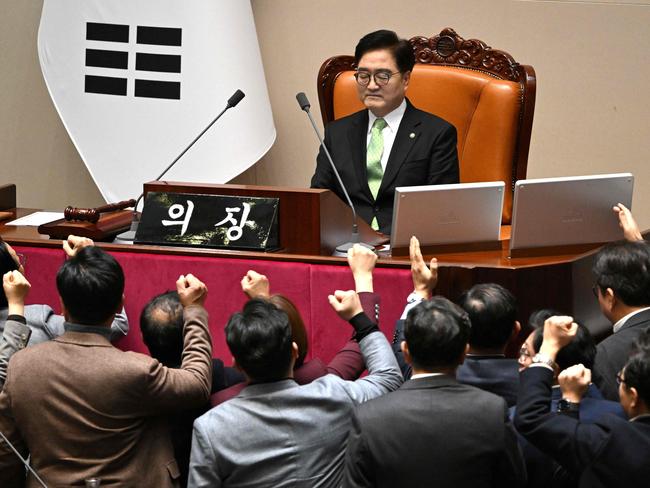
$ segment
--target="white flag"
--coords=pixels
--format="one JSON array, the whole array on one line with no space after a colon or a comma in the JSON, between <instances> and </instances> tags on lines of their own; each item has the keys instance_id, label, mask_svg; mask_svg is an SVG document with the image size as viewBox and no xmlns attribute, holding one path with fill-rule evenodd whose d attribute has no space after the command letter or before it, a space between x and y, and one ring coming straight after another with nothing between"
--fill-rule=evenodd
<instances>
[{"instance_id":1,"label":"white flag","mask_svg":"<svg viewBox=\"0 0 650 488\"><path fill-rule=\"evenodd\" d=\"M250 2L245 0L44 0L38 40L38 50L42 71L51 96L64 125L104 198L109 202L138 197L143 183L154 179L209 123L226 105L226 101L238 88L247 95L238 106L228 111L196 144L164 178L168 180L213 183L224 183L257 162L273 144L276 136Z\"/></svg>"}]
</instances>

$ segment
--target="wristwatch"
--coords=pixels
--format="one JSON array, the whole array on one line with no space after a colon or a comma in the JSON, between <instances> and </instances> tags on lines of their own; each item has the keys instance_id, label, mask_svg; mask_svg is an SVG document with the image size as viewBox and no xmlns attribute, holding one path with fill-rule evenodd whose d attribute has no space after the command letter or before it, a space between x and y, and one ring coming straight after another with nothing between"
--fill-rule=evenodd
<instances>
[{"instance_id":1,"label":"wristwatch","mask_svg":"<svg viewBox=\"0 0 650 488\"><path fill-rule=\"evenodd\" d=\"M557 412L560 413L565 413L574 414L579 412L580 403L575 403L563 398L558 401Z\"/></svg>"},{"instance_id":2,"label":"wristwatch","mask_svg":"<svg viewBox=\"0 0 650 488\"><path fill-rule=\"evenodd\" d=\"M549 357L538 353L534 355L532 359L532 363L537 363L546 365L550 367L553 371L557 372L558 368L557 364Z\"/></svg>"}]
</instances>

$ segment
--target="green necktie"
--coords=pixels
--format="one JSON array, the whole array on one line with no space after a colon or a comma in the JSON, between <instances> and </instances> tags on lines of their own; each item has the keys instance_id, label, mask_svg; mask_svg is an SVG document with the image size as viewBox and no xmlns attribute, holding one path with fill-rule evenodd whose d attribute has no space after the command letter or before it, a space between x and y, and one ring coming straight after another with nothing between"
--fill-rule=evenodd
<instances>
[{"instance_id":1,"label":"green necktie","mask_svg":"<svg viewBox=\"0 0 650 488\"><path fill-rule=\"evenodd\" d=\"M367 148L367 166L368 184L373 198L376 200L383 176L383 169L381 165L381 160L384 147L384 143L382 131L387 125L386 121L382 118L377 118L374 122L371 131L370 141ZM371 223L371 227L375 230L379 229L378 223L375 216Z\"/></svg>"}]
</instances>

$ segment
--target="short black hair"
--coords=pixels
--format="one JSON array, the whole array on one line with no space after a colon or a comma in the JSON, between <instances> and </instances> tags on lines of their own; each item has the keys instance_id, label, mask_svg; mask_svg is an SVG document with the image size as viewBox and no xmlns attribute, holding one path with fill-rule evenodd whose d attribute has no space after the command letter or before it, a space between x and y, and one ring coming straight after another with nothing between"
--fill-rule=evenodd
<instances>
[{"instance_id":1,"label":"short black hair","mask_svg":"<svg viewBox=\"0 0 650 488\"><path fill-rule=\"evenodd\" d=\"M624 377L623 386L627 388L635 387L640 398L650 408L650 352L646 350L637 353L631 356L624 369Z\"/></svg>"},{"instance_id":2,"label":"short black hair","mask_svg":"<svg viewBox=\"0 0 650 488\"><path fill-rule=\"evenodd\" d=\"M183 307L180 301L180 297L176 291L168 291L156 296L147 303L140 314L140 324L143 340L151 355L167 367L178 368L182 362L183 342Z\"/></svg>"},{"instance_id":3,"label":"short black hair","mask_svg":"<svg viewBox=\"0 0 650 488\"><path fill-rule=\"evenodd\" d=\"M558 353L556 357L556 362L561 371L575 365L582 364L589 369L593 369L595 359L597 350L595 341L592 335L585 325L578 323L578 328L575 336L570 343L563 347ZM538 327L534 332L533 345L534 352L539 352L543 339L544 327Z\"/></svg>"},{"instance_id":4,"label":"short black hair","mask_svg":"<svg viewBox=\"0 0 650 488\"><path fill-rule=\"evenodd\" d=\"M291 329L287 314L268 301L261 299L252 299L246 303L242 311L236 313L231 316L226 327L226 341L231 352L237 363L250 379L257 382L264 381L276 381L286 378L291 364L292 356L292 340Z\"/></svg>"},{"instance_id":5,"label":"short black hair","mask_svg":"<svg viewBox=\"0 0 650 488\"><path fill-rule=\"evenodd\" d=\"M534 330L539 328L543 328L545 321L549 318L553 316L557 316L566 315L554 309L548 308L533 311L530 315L528 320L528 324L529 328Z\"/></svg>"},{"instance_id":6,"label":"short black hair","mask_svg":"<svg viewBox=\"0 0 650 488\"><path fill-rule=\"evenodd\" d=\"M56 280L58 292L71 319L82 325L95 325L102 324L118 311L118 307L121 303L124 289L124 275L121 267L114 257L95 246L88 246L79 250L75 256L69 259L62 265L57 274Z\"/></svg>"},{"instance_id":7,"label":"short black hair","mask_svg":"<svg viewBox=\"0 0 650 488\"><path fill-rule=\"evenodd\" d=\"M365 35L359 41L355 49L355 62L357 65L362 57L368 52L385 49L389 50L392 54L398 68L401 73L412 71L415 64L415 57L413 49L408 40L399 38L395 32L390 30L378 30Z\"/></svg>"},{"instance_id":8,"label":"short black hair","mask_svg":"<svg viewBox=\"0 0 650 488\"><path fill-rule=\"evenodd\" d=\"M471 328L469 317L464 310L444 297L436 296L430 300L424 301L409 311L405 323L404 330L405 338L414 367L428 371L437 368L457 366L460 358L467 345Z\"/></svg>"},{"instance_id":9,"label":"short black hair","mask_svg":"<svg viewBox=\"0 0 650 488\"><path fill-rule=\"evenodd\" d=\"M603 293L607 288L611 288L618 299L628 306L645 306L650 305L650 247L646 241L616 241L605 246L597 253L593 267L593 272L596 279L596 284Z\"/></svg>"},{"instance_id":10,"label":"short black hair","mask_svg":"<svg viewBox=\"0 0 650 488\"><path fill-rule=\"evenodd\" d=\"M12 255L10 254L6 243L0 237L0 279L8 272L20 269L19 268L19 265L14 259ZM0 309L8 307L8 303L5 295L2 286L0 286Z\"/></svg>"},{"instance_id":11,"label":"short black hair","mask_svg":"<svg viewBox=\"0 0 650 488\"><path fill-rule=\"evenodd\" d=\"M462 294L459 300L459 304L468 314L472 325L469 343L473 346L493 348L505 346L512 334L516 319L517 305L514 295L508 290L502 286L494 283L487 283L483 284L477 284Z\"/></svg>"}]
</instances>

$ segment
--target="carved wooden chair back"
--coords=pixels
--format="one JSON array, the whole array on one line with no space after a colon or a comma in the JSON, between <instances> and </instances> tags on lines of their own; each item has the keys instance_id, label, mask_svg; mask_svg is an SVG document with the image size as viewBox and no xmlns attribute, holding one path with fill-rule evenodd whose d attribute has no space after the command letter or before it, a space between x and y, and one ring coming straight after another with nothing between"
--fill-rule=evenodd
<instances>
[{"instance_id":1,"label":"carved wooden chair back","mask_svg":"<svg viewBox=\"0 0 650 488\"><path fill-rule=\"evenodd\" d=\"M508 190L505 195L502 223L510 224L515 181L526 178L528 156L535 102L536 78L533 67L519 64L506 52L493 49L480 40L465 40L449 27L433 37L414 37L409 40L415 53L416 62L407 92L408 99L418 108L436 114L454 125L457 130L461 182L504 181ZM354 56L344 55L330 58L323 63L318 74L318 90L321 112L324 123L346 116L364 108L357 97L356 82L353 75L356 67Z\"/></svg>"}]
</instances>

